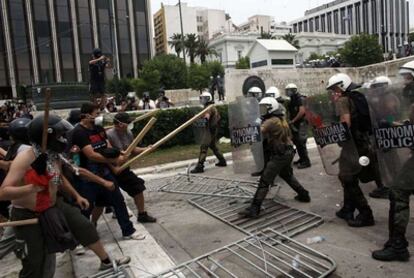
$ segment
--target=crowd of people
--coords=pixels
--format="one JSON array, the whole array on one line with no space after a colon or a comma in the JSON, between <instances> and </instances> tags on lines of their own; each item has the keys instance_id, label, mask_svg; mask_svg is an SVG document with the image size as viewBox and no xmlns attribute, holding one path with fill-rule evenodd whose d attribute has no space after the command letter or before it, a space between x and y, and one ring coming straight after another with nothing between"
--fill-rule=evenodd
<instances>
[{"instance_id":1,"label":"crowd of people","mask_svg":"<svg viewBox=\"0 0 414 278\"><path fill-rule=\"evenodd\" d=\"M128 113L120 112L116 114L113 121L114 127L107 130L95 123L101 112L98 106L92 103L84 103L80 110L71 111L68 121L55 115L49 115L46 149L42 149L43 127L44 115L40 115L31 120L27 118L17 118L10 123L8 129L12 143L7 149L0 149L1 161L2 185L0 189L1 213L4 219L15 221L39 218L40 225L30 225L8 228L4 233L5 237L13 237L26 243L26 251L22 260L21 277L53 277L54 271L53 262L55 258L54 252L75 248L79 244L92 250L101 262L100 270L104 270L112 267L114 262L120 265L130 262L130 257L122 257L115 260L108 255L96 231L98 220L105 206L112 209L117 220L124 240L144 240L146 235L137 233L130 218L121 189L134 199L137 210L137 221L141 223L153 223L157 220L146 212L144 198L145 182L128 168L122 171L118 168L130 157L124 152L134 139L128 127L131 120ZM147 148L135 147L129 155L136 155ZM78 253L84 253L79 248Z\"/></svg>"}]
</instances>

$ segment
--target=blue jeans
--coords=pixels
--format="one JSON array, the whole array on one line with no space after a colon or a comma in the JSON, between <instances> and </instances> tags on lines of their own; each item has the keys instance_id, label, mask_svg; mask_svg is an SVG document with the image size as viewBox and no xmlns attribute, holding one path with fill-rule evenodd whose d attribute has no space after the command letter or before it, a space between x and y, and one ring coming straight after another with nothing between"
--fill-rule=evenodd
<instances>
[{"instance_id":1,"label":"blue jeans","mask_svg":"<svg viewBox=\"0 0 414 278\"><path fill-rule=\"evenodd\" d=\"M82 214L85 215L89 220L92 210L98 201L100 205L102 204L113 207L116 215L118 223L122 231L122 236L128 236L134 233L135 229L132 223L129 219L129 215L127 209L123 196L118 186L114 177L110 174L106 174L105 176L100 176L104 179L115 182L115 191L110 191L106 189L102 186L98 184L80 179L77 179L76 186L77 190L81 196L87 199L90 203L90 207L86 210L82 211Z\"/></svg>"}]
</instances>

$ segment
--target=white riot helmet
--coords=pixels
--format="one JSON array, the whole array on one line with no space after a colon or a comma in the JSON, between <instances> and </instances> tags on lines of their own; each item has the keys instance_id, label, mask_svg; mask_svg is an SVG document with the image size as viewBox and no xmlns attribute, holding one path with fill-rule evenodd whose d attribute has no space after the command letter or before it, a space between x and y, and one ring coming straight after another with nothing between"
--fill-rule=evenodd
<instances>
[{"instance_id":1,"label":"white riot helmet","mask_svg":"<svg viewBox=\"0 0 414 278\"><path fill-rule=\"evenodd\" d=\"M262 95L263 94L262 90L258 87L254 87L256 86L252 87L248 90L247 95L247 96L257 98L255 99L260 99L260 98Z\"/></svg>"},{"instance_id":2,"label":"white riot helmet","mask_svg":"<svg viewBox=\"0 0 414 278\"><path fill-rule=\"evenodd\" d=\"M207 91L203 91L199 98L200 98L200 102L202 105L206 105L208 103L212 101L212 97L211 93Z\"/></svg>"},{"instance_id":3,"label":"white riot helmet","mask_svg":"<svg viewBox=\"0 0 414 278\"><path fill-rule=\"evenodd\" d=\"M342 73L340 73L333 75L329 80L326 89L329 90L333 89L334 87L338 87L341 91L345 92L349 88L352 83L352 81L350 77L346 74Z\"/></svg>"},{"instance_id":4,"label":"white riot helmet","mask_svg":"<svg viewBox=\"0 0 414 278\"><path fill-rule=\"evenodd\" d=\"M372 88L387 87L392 85L392 83L391 79L386 76L379 76L375 78L370 82L370 88Z\"/></svg>"},{"instance_id":5,"label":"white riot helmet","mask_svg":"<svg viewBox=\"0 0 414 278\"><path fill-rule=\"evenodd\" d=\"M281 95L279 89L276 87L273 86L271 87L266 91L265 96L266 97L272 97L276 99L276 100L281 97Z\"/></svg>"},{"instance_id":6,"label":"white riot helmet","mask_svg":"<svg viewBox=\"0 0 414 278\"><path fill-rule=\"evenodd\" d=\"M399 74L402 75L407 75L411 74L414 79L414 61L412 61L407 63L406 63L402 66L400 67Z\"/></svg>"},{"instance_id":7,"label":"white riot helmet","mask_svg":"<svg viewBox=\"0 0 414 278\"><path fill-rule=\"evenodd\" d=\"M297 85L293 83L288 84L285 88L285 91L287 96L290 97L295 94L297 93L298 89Z\"/></svg>"},{"instance_id":8,"label":"white riot helmet","mask_svg":"<svg viewBox=\"0 0 414 278\"><path fill-rule=\"evenodd\" d=\"M264 97L259 104L261 117L266 115L271 114L279 110L280 106L280 105L276 100L275 98L271 97Z\"/></svg>"}]
</instances>

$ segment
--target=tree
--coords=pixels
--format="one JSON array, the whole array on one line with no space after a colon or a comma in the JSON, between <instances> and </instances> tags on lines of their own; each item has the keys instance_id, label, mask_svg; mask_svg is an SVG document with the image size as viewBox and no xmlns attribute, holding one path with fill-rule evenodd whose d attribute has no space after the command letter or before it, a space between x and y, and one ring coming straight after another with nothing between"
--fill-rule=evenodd
<instances>
[{"instance_id":1,"label":"tree","mask_svg":"<svg viewBox=\"0 0 414 278\"><path fill-rule=\"evenodd\" d=\"M195 60L196 54L196 52L198 48L198 42L197 35L195 34L187 34L185 40L184 44L186 49L186 51L190 58L190 63L193 64Z\"/></svg>"},{"instance_id":2,"label":"tree","mask_svg":"<svg viewBox=\"0 0 414 278\"><path fill-rule=\"evenodd\" d=\"M179 57L181 52L182 52L184 48L183 46L183 42L182 35L180 34L175 33L170 37L171 41L169 41L170 46L174 48L175 52L176 52L178 57Z\"/></svg>"},{"instance_id":3,"label":"tree","mask_svg":"<svg viewBox=\"0 0 414 278\"><path fill-rule=\"evenodd\" d=\"M249 57L245 56L247 57L241 57L237 62L235 66L236 69L250 69L250 61Z\"/></svg>"},{"instance_id":4,"label":"tree","mask_svg":"<svg viewBox=\"0 0 414 278\"><path fill-rule=\"evenodd\" d=\"M209 73L209 76L211 76L215 77L219 75L222 77L224 76L224 68L222 64L218 61L213 61L205 64L208 69Z\"/></svg>"},{"instance_id":5,"label":"tree","mask_svg":"<svg viewBox=\"0 0 414 278\"><path fill-rule=\"evenodd\" d=\"M307 61L318 60L325 60L325 55L319 55L318 53L312 52L308 58Z\"/></svg>"},{"instance_id":6,"label":"tree","mask_svg":"<svg viewBox=\"0 0 414 278\"><path fill-rule=\"evenodd\" d=\"M261 32L261 34L259 38L260 39L276 39L276 37L270 32Z\"/></svg>"},{"instance_id":7,"label":"tree","mask_svg":"<svg viewBox=\"0 0 414 278\"><path fill-rule=\"evenodd\" d=\"M409 42L414 42L414 32L413 32L409 34L408 39Z\"/></svg>"},{"instance_id":8,"label":"tree","mask_svg":"<svg viewBox=\"0 0 414 278\"><path fill-rule=\"evenodd\" d=\"M113 79L107 81L106 84L107 91L113 93L117 98L118 99L122 97L122 98L126 96L128 92L132 91L133 88L131 84L131 80L126 78L124 78L120 79L116 76L115 75Z\"/></svg>"},{"instance_id":9,"label":"tree","mask_svg":"<svg viewBox=\"0 0 414 278\"><path fill-rule=\"evenodd\" d=\"M378 40L377 36L373 35L363 34L353 36L344 44L343 48L339 50L339 52L344 63L356 67L363 66L381 62L383 61L382 47L378 44Z\"/></svg>"},{"instance_id":10,"label":"tree","mask_svg":"<svg viewBox=\"0 0 414 278\"><path fill-rule=\"evenodd\" d=\"M289 33L290 34L287 34L283 36L282 37L283 40L285 40L293 46L298 49L300 49L299 42L293 34Z\"/></svg>"},{"instance_id":11,"label":"tree","mask_svg":"<svg viewBox=\"0 0 414 278\"><path fill-rule=\"evenodd\" d=\"M215 49L209 46L207 41L200 37L198 37L198 45L195 55L196 53L196 56L200 57L200 60L203 65L206 61L207 56L208 56L212 55L217 56L217 53Z\"/></svg>"},{"instance_id":12,"label":"tree","mask_svg":"<svg viewBox=\"0 0 414 278\"><path fill-rule=\"evenodd\" d=\"M191 64L188 71L189 75L188 81L189 85L189 87L193 89L193 90L197 90L201 93L203 89L208 88L210 84L210 71L207 64L198 65L196 64Z\"/></svg>"},{"instance_id":13,"label":"tree","mask_svg":"<svg viewBox=\"0 0 414 278\"><path fill-rule=\"evenodd\" d=\"M143 81L154 83L149 85L156 87L162 85L167 89L181 89L187 87L187 69L185 64L183 60L175 55L160 55L155 57L151 60L145 62L141 74ZM159 75L159 81L157 81L156 74L156 70Z\"/></svg>"}]
</instances>

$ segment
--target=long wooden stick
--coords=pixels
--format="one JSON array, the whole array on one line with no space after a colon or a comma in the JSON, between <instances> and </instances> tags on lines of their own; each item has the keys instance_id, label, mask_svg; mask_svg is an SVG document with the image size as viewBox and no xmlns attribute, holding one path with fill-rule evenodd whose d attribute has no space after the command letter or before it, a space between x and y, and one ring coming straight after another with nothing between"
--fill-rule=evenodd
<instances>
[{"instance_id":1,"label":"long wooden stick","mask_svg":"<svg viewBox=\"0 0 414 278\"><path fill-rule=\"evenodd\" d=\"M13 227L29 225L33 225L38 224L38 220L37 218L33 218L33 219L22 220L16 221L12 221L8 222L0 223L0 228L9 227Z\"/></svg>"},{"instance_id":2,"label":"long wooden stick","mask_svg":"<svg viewBox=\"0 0 414 278\"><path fill-rule=\"evenodd\" d=\"M132 123L134 124L138 122L146 119L154 115L158 112L157 110L153 110L151 111L146 113L138 117L131 122ZM114 125L109 126L105 127L105 129L109 129L114 127Z\"/></svg>"},{"instance_id":3,"label":"long wooden stick","mask_svg":"<svg viewBox=\"0 0 414 278\"><path fill-rule=\"evenodd\" d=\"M210 105L207 107L199 113L182 125L161 139L157 142L150 148L146 150L137 156L131 159L125 163L120 167L120 171L122 171L128 167L133 163L142 157L154 151L159 147L175 136L180 132L186 128L197 120L205 114L213 105Z\"/></svg>"},{"instance_id":4,"label":"long wooden stick","mask_svg":"<svg viewBox=\"0 0 414 278\"><path fill-rule=\"evenodd\" d=\"M49 113L50 108L51 90L50 88L49 88L47 88L45 94L45 103L44 112L43 125L42 138L42 142L41 149L42 153L45 153L47 148L48 127Z\"/></svg>"},{"instance_id":5,"label":"long wooden stick","mask_svg":"<svg viewBox=\"0 0 414 278\"><path fill-rule=\"evenodd\" d=\"M153 126L157 120L157 119L153 117L141 131L133 141L128 147L124 154L128 157L131 153L142 140L144 137Z\"/></svg>"}]
</instances>

